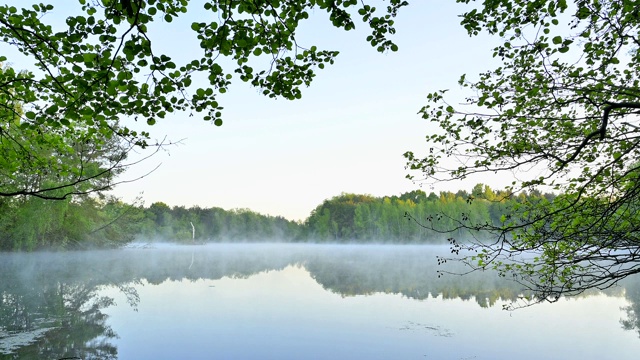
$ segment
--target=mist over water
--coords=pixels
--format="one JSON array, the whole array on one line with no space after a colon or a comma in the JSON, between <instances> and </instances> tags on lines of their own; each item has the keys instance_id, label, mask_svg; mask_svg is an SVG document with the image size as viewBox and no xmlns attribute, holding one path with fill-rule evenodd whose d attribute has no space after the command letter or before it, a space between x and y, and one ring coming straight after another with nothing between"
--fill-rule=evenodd
<instances>
[{"instance_id":1,"label":"mist over water","mask_svg":"<svg viewBox=\"0 0 640 360\"><path fill-rule=\"evenodd\" d=\"M427 356L455 359L536 358L591 359L593 354L615 354L617 359L635 358L640 349L636 313L640 298L640 286L636 281L610 291L509 312L501 310L502 305L517 299L522 290L518 284L499 278L490 272L438 278L436 256L450 254L447 246L419 245L242 244L177 245L162 243L138 243L118 250L0 254L2 301L0 311L0 354L0 358L58 358L76 356L84 359L267 358L423 358ZM534 342L548 344L543 348L534 346Z\"/></svg>"}]
</instances>

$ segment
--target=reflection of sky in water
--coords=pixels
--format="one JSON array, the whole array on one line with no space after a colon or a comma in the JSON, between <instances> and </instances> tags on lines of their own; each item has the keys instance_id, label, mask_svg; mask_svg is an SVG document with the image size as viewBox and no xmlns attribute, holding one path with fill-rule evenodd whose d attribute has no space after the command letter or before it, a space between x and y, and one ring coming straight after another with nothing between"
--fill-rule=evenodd
<instances>
[{"instance_id":1,"label":"reflection of sky in water","mask_svg":"<svg viewBox=\"0 0 640 360\"><path fill-rule=\"evenodd\" d=\"M267 271L241 279L225 277L218 280L166 281L159 285L145 284L137 287L141 300L136 313L116 290L104 290L121 306L108 308L109 322L120 338L115 341L120 359L338 359L563 359L636 359L640 351L640 343L635 332L622 330L619 321L622 315L620 308L629 304L622 298L600 295L560 301L554 304L543 304L510 312L503 311L500 303L488 309L479 307L477 302L436 298L417 301L399 295L378 293L373 295L343 296L326 290L313 279L304 267L289 266L279 271Z\"/></svg>"}]
</instances>

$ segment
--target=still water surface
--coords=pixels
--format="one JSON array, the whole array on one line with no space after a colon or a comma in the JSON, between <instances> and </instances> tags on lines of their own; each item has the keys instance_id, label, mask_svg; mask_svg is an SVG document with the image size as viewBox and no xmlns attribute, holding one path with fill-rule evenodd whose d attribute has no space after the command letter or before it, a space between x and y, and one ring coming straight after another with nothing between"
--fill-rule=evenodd
<instances>
[{"instance_id":1,"label":"still water surface","mask_svg":"<svg viewBox=\"0 0 640 360\"><path fill-rule=\"evenodd\" d=\"M109 251L66 253L0 254L2 301L0 311L0 359L56 359L75 356L84 359L449 359L638 359L640 340L636 312L640 310L640 279L608 291L529 307L510 312L501 309L520 294L520 286L486 273L438 278L435 256L446 252L447 248L430 246L351 245L221 244L217 245L172 246L158 245Z\"/></svg>"}]
</instances>

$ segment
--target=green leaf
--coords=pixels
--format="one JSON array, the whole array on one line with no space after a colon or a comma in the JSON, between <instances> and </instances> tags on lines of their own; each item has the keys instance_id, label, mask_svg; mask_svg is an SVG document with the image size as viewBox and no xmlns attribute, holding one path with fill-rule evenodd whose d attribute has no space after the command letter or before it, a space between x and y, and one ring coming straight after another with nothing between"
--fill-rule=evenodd
<instances>
[{"instance_id":1,"label":"green leaf","mask_svg":"<svg viewBox=\"0 0 640 360\"><path fill-rule=\"evenodd\" d=\"M590 16L591 12L588 7L582 6L581 6L576 13L576 17L581 20L583 20Z\"/></svg>"},{"instance_id":2,"label":"green leaf","mask_svg":"<svg viewBox=\"0 0 640 360\"><path fill-rule=\"evenodd\" d=\"M55 114L59 109L58 105L54 104L51 105L45 109L45 113L50 114Z\"/></svg>"},{"instance_id":3,"label":"green leaf","mask_svg":"<svg viewBox=\"0 0 640 360\"><path fill-rule=\"evenodd\" d=\"M82 59L83 59L85 64L86 64L90 63L94 61L96 57L96 54L90 53L86 53L82 55Z\"/></svg>"}]
</instances>

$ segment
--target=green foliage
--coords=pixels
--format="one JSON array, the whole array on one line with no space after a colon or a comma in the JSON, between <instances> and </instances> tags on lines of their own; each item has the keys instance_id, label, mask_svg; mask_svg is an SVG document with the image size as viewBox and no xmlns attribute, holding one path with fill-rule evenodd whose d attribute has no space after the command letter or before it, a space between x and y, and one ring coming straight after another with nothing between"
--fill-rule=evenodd
<instances>
[{"instance_id":1,"label":"green foliage","mask_svg":"<svg viewBox=\"0 0 640 360\"><path fill-rule=\"evenodd\" d=\"M422 116L437 125L441 130L428 136L429 154L423 158L411 152L405 154L411 168L420 171L429 179L461 179L473 174L517 171L518 177L509 191L533 190L539 187L549 188L562 195L553 201L518 199L517 216L504 218L500 226L478 224L472 228L490 231L497 241L491 246L479 243L469 248L481 255L465 259L476 268L495 267L502 275L512 277L535 290L539 299L555 300L562 294L575 294L592 287L608 287L626 276L640 271L638 261L640 219L635 211L640 203L637 160L640 155L640 124L637 114L639 108L640 54L638 4L634 1L525 1L498 0L484 3L462 15L462 24L472 37L484 31L501 41L493 50L493 56L502 62L497 68L481 73L474 82L463 75L458 83L476 96L468 97L466 107L474 109L468 112L445 101L445 90L428 95L428 104L421 110ZM466 159L449 168L450 159Z\"/></svg>"},{"instance_id":2,"label":"green foliage","mask_svg":"<svg viewBox=\"0 0 640 360\"><path fill-rule=\"evenodd\" d=\"M50 201L36 197L32 198L4 200L0 209L0 250L24 250L29 251L39 249L63 249L105 247L117 247L133 240L139 229L142 213L139 209L134 206L123 203L112 197L107 197L100 199L89 197L82 197L72 201L68 199L57 201Z\"/></svg>"},{"instance_id":3,"label":"green foliage","mask_svg":"<svg viewBox=\"0 0 640 360\"><path fill-rule=\"evenodd\" d=\"M115 176L124 170L128 149L119 138L113 137L96 140L89 129L83 126L71 127L68 121L62 125L55 123L36 120L34 111L23 112L29 108L28 101L37 101L29 85L33 78L27 73L16 73L12 68L0 66L0 84L4 84L0 93L0 197L13 197L23 195L30 195L45 199L65 199L74 194L84 194L89 192L109 189ZM117 124L113 123L113 128L117 129Z\"/></svg>"},{"instance_id":4,"label":"green foliage","mask_svg":"<svg viewBox=\"0 0 640 360\"><path fill-rule=\"evenodd\" d=\"M307 220L307 227L314 228L318 228L317 233L323 237L331 236L335 239L352 239L356 237L356 229L364 227L363 222L373 220L360 213L356 212L360 205L374 202L375 198L366 195L344 194L325 201L315 209Z\"/></svg>"},{"instance_id":5,"label":"green foliage","mask_svg":"<svg viewBox=\"0 0 640 360\"><path fill-rule=\"evenodd\" d=\"M19 72L8 69L0 70L0 124L11 127L8 134L1 130L0 168L8 174L31 177L50 171L65 178L59 184L4 187L0 181L0 196L31 195L56 198L62 195L47 195L47 190L62 187L68 191L61 196L76 192L65 187L92 180L101 173L88 172L78 163L56 164L53 155L78 156L78 144L90 144L97 151L104 151L115 139L126 144L125 149L135 146L146 147L152 145L148 132L118 125L120 120L129 118L152 125L174 112L202 113L205 119L221 126L223 106L218 102L218 95L227 92L234 76L258 88L265 96L299 100L302 87L310 85L317 69L333 63L338 53L313 46L303 47L296 41L296 30L314 12L327 12L333 26L346 30L354 29L358 18L372 30L367 41L380 52L398 50L388 37L395 33L394 18L407 1L392 0L381 9L354 0L336 1L307 0L258 2L252 0L195 2L170 0L119 0L97 1L78 0L81 9L67 15L63 25L50 18L54 5L36 4L21 8L0 4L0 41L23 54L22 58L0 57L0 62L25 64L25 58L35 70ZM171 23L188 12L202 13L210 20L190 24L190 30L199 43L199 55L178 63L173 57L182 50L176 49L174 54L161 53L156 46L162 41L149 29L154 22L163 22L165 27L176 26ZM121 166L121 158L111 158L110 166L102 167L106 173ZM99 184L90 184L89 189L103 189ZM20 133L16 139L12 133L16 131Z\"/></svg>"},{"instance_id":6,"label":"green foliage","mask_svg":"<svg viewBox=\"0 0 640 360\"><path fill-rule=\"evenodd\" d=\"M539 202L547 199L541 194L525 193L520 197L509 197L505 191L494 192L488 185L478 184L474 188L482 189L483 194L492 194L491 198L483 197L476 198L461 190L457 194L468 194L464 198L451 192L441 192L439 196L435 195L427 197L423 191L418 190L395 196L378 198L367 195L345 194L326 200L314 210L304 224L305 239L312 241L349 242L438 243L443 243L452 236L468 239L481 236L479 224L495 226L500 226L504 219L513 217L516 213L519 199L524 199L531 202Z\"/></svg>"},{"instance_id":7,"label":"green foliage","mask_svg":"<svg viewBox=\"0 0 640 360\"><path fill-rule=\"evenodd\" d=\"M255 242L278 241L290 241L299 240L301 235L301 229L298 223L279 217L265 216L246 209L237 209L228 211L220 208L208 208L175 206L172 208L161 202L156 202L144 210L144 218L138 232L137 237L142 240L155 241L159 240L188 243L221 242L239 242L248 241Z\"/></svg>"},{"instance_id":8,"label":"green foliage","mask_svg":"<svg viewBox=\"0 0 640 360\"><path fill-rule=\"evenodd\" d=\"M554 195L535 193L509 197L505 191L497 191L495 199L460 197L450 191L427 197L423 191L417 190L396 196L384 197L343 193L320 204L303 223L257 213L247 209L226 210L215 207L211 208L171 206L158 201L145 208L123 203L112 197L99 198L88 196L77 197L73 200L52 201L36 198L6 198L0 201L0 250L68 249L73 248L118 247L136 239L143 241L166 241L193 244L212 242L297 242L310 241L344 243L368 243L375 242L398 243L441 244L451 237L471 238L483 235L477 229L468 227L477 224L504 225L505 221L516 216L521 201L545 202ZM488 185L478 184L483 191L494 194ZM461 190L456 194L469 194Z\"/></svg>"}]
</instances>

